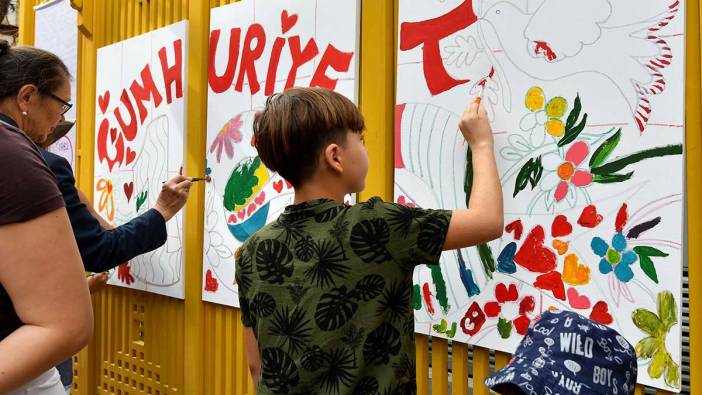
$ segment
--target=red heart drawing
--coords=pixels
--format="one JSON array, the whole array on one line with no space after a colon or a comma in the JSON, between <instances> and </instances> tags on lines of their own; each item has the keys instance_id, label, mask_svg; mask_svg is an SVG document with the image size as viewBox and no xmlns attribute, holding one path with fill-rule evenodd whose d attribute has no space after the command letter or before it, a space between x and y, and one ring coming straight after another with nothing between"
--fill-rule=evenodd
<instances>
[{"instance_id":1,"label":"red heart drawing","mask_svg":"<svg viewBox=\"0 0 702 395\"><path fill-rule=\"evenodd\" d=\"M255 147L255 136L252 136L251 139L250 143L252 147Z\"/></svg>"},{"instance_id":2,"label":"red heart drawing","mask_svg":"<svg viewBox=\"0 0 702 395\"><path fill-rule=\"evenodd\" d=\"M612 315L608 311L608 306L606 302L602 301L598 301L594 306L589 317L591 319L605 325L609 325L613 323L613 319Z\"/></svg>"},{"instance_id":3,"label":"red heart drawing","mask_svg":"<svg viewBox=\"0 0 702 395\"><path fill-rule=\"evenodd\" d=\"M126 197L128 202L130 201L134 190L134 186L133 182L128 182L130 183L125 183L123 186Z\"/></svg>"},{"instance_id":4,"label":"red heart drawing","mask_svg":"<svg viewBox=\"0 0 702 395\"><path fill-rule=\"evenodd\" d=\"M281 14L281 23L282 33L284 34L292 28L296 23L298 19L298 15L296 14L289 15L287 10L283 10Z\"/></svg>"},{"instance_id":5,"label":"red heart drawing","mask_svg":"<svg viewBox=\"0 0 702 395\"><path fill-rule=\"evenodd\" d=\"M521 266L533 272L544 273L555 269L557 264L556 259L556 254L550 249L544 246L545 233L542 227L538 225L528 234L524 242L515 256L514 261Z\"/></svg>"},{"instance_id":6,"label":"red heart drawing","mask_svg":"<svg viewBox=\"0 0 702 395\"><path fill-rule=\"evenodd\" d=\"M603 216L597 213L596 205L587 205L583 210L578 220L578 224L584 227L589 228L593 228L600 224L603 220Z\"/></svg>"},{"instance_id":7,"label":"red heart drawing","mask_svg":"<svg viewBox=\"0 0 702 395\"><path fill-rule=\"evenodd\" d=\"M505 231L508 233L514 232L514 236L516 240L520 240L523 232L523 225L520 219L517 220L512 222L505 227Z\"/></svg>"},{"instance_id":8,"label":"red heart drawing","mask_svg":"<svg viewBox=\"0 0 702 395\"><path fill-rule=\"evenodd\" d=\"M247 214L250 216L254 212L256 208L256 204L254 203L253 203L248 206Z\"/></svg>"},{"instance_id":9,"label":"red heart drawing","mask_svg":"<svg viewBox=\"0 0 702 395\"><path fill-rule=\"evenodd\" d=\"M261 205L262 205L265 199L265 193L263 190L254 200L255 203L260 206Z\"/></svg>"},{"instance_id":10,"label":"red heart drawing","mask_svg":"<svg viewBox=\"0 0 702 395\"><path fill-rule=\"evenodd\" d=\"M288 189L293 189L293 185L289 182L286 180L285 179L285 183Z\"/></svg>"},{"instance_id":11,"label":"red heart drawing","mask_svg":"<svg viewBox=\"0 0 702 395\"><path fill-rule=\"evenodd\" d=\"M128 147L126 151L126 163L124 164L128 165L133 162L136 157L136 153L133 151Z\"/></svg>"},{"instance_id":12,"label":"red heart drawing","mask_svg":"<svg viewBox=\"0 0 702 395\"><path fill-rule=\"evenodd\" d=\"M566 236L571 234L573 229L572 225L568 221L566 215L558 215L553 219L551 231L552 237L559 237Z\"/></svg>"},{"instance_id":13,"label":"red heart drawing","mask_svg":"<svg viewBox=\"0 0 702 395\"><path fill-rule=\"evenodd\" d=\"M110 93L111 92L107 91L103 94L98 97L98 102L101 112L102 110L103 115L106 111L110 101Z\"/></svg>"},{"instance_id":14,"label":"red heart drawing","mask_svg":"<svg viewBox=\"0 0 702 395\"><path fill-rule=\"evenodd\" d=\"M246 212L244 208L237 213L237 217L241 220L243 220L245 218L246 214Z\"/></svg>"},{"instance_id":15,"label":"red heart drawing","mask_svg":"<svg viewBox=\"0 0 702 395\"><path fill-rule=\"evenodd\" d=\"M228 223L233 224L235 224L237 221L237 219L235 215L233 214L231 214L228 219Z\"/></svg>"},{"instance_id":16,"label":"red heart drawing","mask_svg":"<svg viewBox=\"0 0 702 395\"><path fill-rule=\"evenodd\" d=\"M111 142L114 143L117 136L117 129L115 128L110 128L110 134Z\"/></svg>"},{"instance_id":17,"label":"red heart drawing","mask_svg":"<svg viewBox=\"0 0 702 395\"><path fill-rule=\"evenodd\" d=\"M281 180L279 180L273 183L273 188L279 193L281 193L283 189L283 181Z\"/></svg>"},{"instance_id":18,"label":"red heart drawing","mask_svg":"<svg viewBox=\"0 0 702 395\"><path fill-rule=\"evenodd\" d=\"M568 288L567 295L570 306L574 308L583 310L591 308L591 302L589 298L585 295L581 295L575 288Z\"/></svg>"},{"instance_id":19,"label":"red heart drawing","mask_svg":"<svg viewBox=\"0 0 702 395\"><path fill-rule=\"evenodd\" d=\"M208 269L206 273L205 290L205 291L212 292L216 292L218 288L218 283L217 279L213 277L211 270Z\"/></svg>"},{"instance_id":20,"label":"red heart drawing","mask_svg":"<svg viewBox=\"0 0 702 395\"><path fill-rule=\"evenodd\" d=\"M561 273L556 271L552 271L545 274L540 275L535 279L534 286L541 289L551 291L556 298L565 301L566 299L564 284L562 280Z\"/></svg>"}]
</instances>

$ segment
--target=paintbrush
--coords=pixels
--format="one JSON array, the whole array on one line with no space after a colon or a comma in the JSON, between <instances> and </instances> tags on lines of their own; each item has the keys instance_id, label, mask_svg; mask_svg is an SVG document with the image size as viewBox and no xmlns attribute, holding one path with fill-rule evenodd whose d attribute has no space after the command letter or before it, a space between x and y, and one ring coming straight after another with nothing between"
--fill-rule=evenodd
<instances>
[{"instance_id":1,"label":"paintbrush","mask_svg":"<svg viewBox=\"0 0 702 395\"><path fill-rule=\"evenodd\" d=\"M210 176L205 176L207 177L191 177L191 182L205 181L208 182L212 179L211 178ZM167 182L165 181L161 182L163 183Z\"/></svg>"}]
</instances>

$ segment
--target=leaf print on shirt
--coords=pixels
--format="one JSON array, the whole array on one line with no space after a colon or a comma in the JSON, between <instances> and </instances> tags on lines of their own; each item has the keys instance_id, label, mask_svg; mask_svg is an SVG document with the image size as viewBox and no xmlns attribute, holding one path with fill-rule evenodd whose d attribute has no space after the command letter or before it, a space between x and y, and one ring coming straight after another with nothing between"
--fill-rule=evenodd
<instances>
[{"instance_id":1,"label":"leaf print on shirt","mask_svg":"<svg viewBox=\"0 0 702 395\"><path fill-rule=\"evenodd\" d=\"M315 246L314 242L309 235L299 239L295 246L295 253L297 258L305 262L309 262L313 257L315 253Z\"/></svg>"},{"instance_id":2,"label":"leaf print on shirt","mask_svg":"<svg viewBox=\"0 0 702 395\"><path fill-rule=\"evenodd\" d=\"M303 369L311 372L315 372L320 369L324 365L325 359L325 353L321 350L319 346L313 345L312 347L307 349L303 354L301 358L301 362Z\"/></svg>"},{"instance_id":3,"label":"leaf print on shirt","mask_svg":"<svg viewBox=\"0 0 702 395\"><path fill-rule=\"evenodd\" d=\"M282 284L285 277L290 277L293 273L294 268L292 264L293 257L286 245L275 239L268 239L262 241L258 246L256 253L256 263L260 278L264 281L275 284Z\"/></svg>"},{"instance_id":4,"label":"leaf print on shirt","mask_svg":"<svg viewBox=\"0 0 702 395\"><path fill-rule=\"evenodd\" d=\"M368 376L361 379L358 383L352 395L379 395L379 386L378 382L376 378L371 376Z\"/></svg>"},{"instance_id":5,"label":"leaf print on shirt","mask_svg":"<svg viewBox=\"0 0 702 395\"><path fill-rule=\"evenodd\" d=\"M335 206L320 212L315 215L315 222L320 223L328 222L334 219L343 211L347 209L347 207L342 205L338 205L340 206Z\"/></svg>"},{"instance_id":6,"label":"leaf print on shirt","mask_svg":"<svg viewBox=\"0 0 702 395\"><path fill-rule=\"evenodd\" d=\"M421 210L415 209L397 204L399 205L394 205L388 206L389 216L388 223L396 230L405 236L409 233L411 227L413 222L422 217L423 213Z\"/></svg>"},{"instance_id":7,"label":"leaf print on shirt","mask_svg":"<svg viewBox=\"0 0 702 395\"><path fill-rule=\"evenodd\" d=\"M271 321L271 326L269 330L269 335L273 336L282 337L281 347L287 347L288 352L294 356L306 348L306 344L309 339L311 329L309 319L305 319L305 312L298 306L291 311L288 306L283 306L280 310L276 311Z\"/></svg>"},{"instance_id":8,"label":"leaf print on shirt","mask_svg":"<svg viewBox=\"0 0 702 395\"><path fill-rule=\"evenodd\" d=\"M288 244L293 240L297 240L301 238L305 235L304 227L306 226L306 217L299 215L300 219L293 213L286 213L280 217L271 227L282 231L280 235L284 238L284 242ZM302 214L307 214L303 212Z\"/></svg>"},{"instance_id":9,"label":"leaf print on shirt","mask_svg":"<svg viewBox=\"0 0 702 395\"><path fill-rule=\"evenodd\" d=\"M403 281L394 281L389 288L385 288L378 303L377 314L379 316L386 315L386 319L392 322L396 322L409 315L410 315L410 305L411 291L410 284Z\"/></svg>"},{"instance_id":10,"label":"leaf print on shirt","mask_svg":"<svg viewBox=\"0 0 702 395\"><path fill-rule=\"evenodd\" d=\"M252 300L249 304L249 308L251 312L255 315L259 317L266 317L270 315L274 312L276 307L276 303L273 297L269 294L264 292L260 292L255 295Z\"/></svg>"},{"instance_id":11,"label":"leaf print on shirt","mask_svg":"<svg viewBox=\"0 0 702 395\"><path fill-rule=\"evenodd\" d=\"M353 226L351 234L350 245L354 252L366 263L382 263L392 259L392 257L387 249L387 245L390 239L390 229L388 223L382 218L362 221Z\"/></svg>"},{"instance_id":12,"label":"leaf print on shirt","mask_svg":"<svg viewBox=\"0 0 702 395\"><path fill-rule=\"evenodd\" d=\"M367 365L377 365L388 364L390 357L398 354L401 346L400 339L400 333L390 324L386 322L381 325L368 335L365 342L363 350L364 359Z\"/></svg>"},{"instance_id":13,"label":"leaf print on shirt","mask_svg":"<svg viewBox=\"0 0 702 395\"><path fill-rule=\"evenodd\" d=\"M321 387L324 388L325 393L331 393L338 394L342 385L346 387L350 386L353 382L355 378L353 371L356 367L351 350L344 348L337 348L326 355L326 361L325 366L319 377Z\"/></svg>"},{"instance_id":14,"label":"leaf print on shirt","mask_svg":"<svg viewBox=\"0 0 702 395\"><path fill-rule=\"evenodd\" d=\"M298 369L293 359L281 349L277 348L267 348L262 350L262 381L264 385L274 392L279 393L288 393L288 386L293 387L299 383L299 376Z\"/></svg>"},{"instance_id":15,"label":"leaf print on shirt","mask_svg":"<svg viewBox=\"0 0 702 395\"><path fill-rule=\"evenodd\" d=\"M354 300L356 299L352 292L347 291L346 286L335 288L321 296L315 312L315 321L321 330L331 331L339 328L345 324L351 319L358 309L358 303Z\"/></svg>"},{"instance_id":16,"label":"leaf print on shirt","mask_svg":"<svg viewBox=\"0 0 702 395\"><path fill-rule=\"evenodd\" d=\"M354 290L356 296L361 300L366 302L371 300L375 298L380 295L383 290L385 286L385 281L383 277L379 275L375 274L365 275L361 280L360 279L357 283Z\"/></svg>"},{"instance_id":17,"label":"leaf print on shirt","mask_svg":"<svg viewBox=\"0 0 702 395\"><path fill-rule=\"evenodd\" d=\"M429 215L424 221L420 227L420 231L417 241L417 246L428 255L432 256L436 256L441 253L449 223L449 219L445 216L437 215Z\"/></svg>"},{"instance_id":18,"label":"leaf print on shirt","mask_svg":"<svg viewBox=\"0 0 702 395\"><path fill-rule=\"evenodd\" d=\"M342 342L353 351L354 361L354 366L356 363L356 350L363 344L364 336L364 329L361 329L352 323L350 323L346 328L343 336L341 339Z\"/></svg>"},{"instance_id":19,"label":"leaf print on shirt","mask_svg":"<svg viewBox=\"0 0 702 395\"><path fill-rule=\"evenodd\" d=\"M315 283L318 288L325 288L336 285L335 278L344 279L350 271L350 267L344 264L345 260L343 254L343 250L331 240L324 240L315 246L316 254L316 262L305 271L305 278Z\"/></svg>"}]
</instances>

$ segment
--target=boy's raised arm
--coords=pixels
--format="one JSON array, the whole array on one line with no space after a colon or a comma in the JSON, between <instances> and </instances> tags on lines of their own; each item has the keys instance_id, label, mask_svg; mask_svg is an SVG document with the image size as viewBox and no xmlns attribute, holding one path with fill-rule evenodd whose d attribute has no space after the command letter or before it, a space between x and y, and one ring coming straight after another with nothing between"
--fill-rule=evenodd
<instances>
[{"instance_id":1,"label":"boy's raised arm","mask_svg":"<svg viewBox=\"0 0 702 395\"><path fill-rule=\"evenodd\" d=\"M468 209L454 210L444 245L444 250L456 249L480 244L498 238L502 233L504 219L503 198L501 186L494 155L494 143L492 131L485 109L480 104L478 99L468 105L462 116L459 127L472 152L473 181L471 193L467 203Z\"/></svg>"}]
</instances>

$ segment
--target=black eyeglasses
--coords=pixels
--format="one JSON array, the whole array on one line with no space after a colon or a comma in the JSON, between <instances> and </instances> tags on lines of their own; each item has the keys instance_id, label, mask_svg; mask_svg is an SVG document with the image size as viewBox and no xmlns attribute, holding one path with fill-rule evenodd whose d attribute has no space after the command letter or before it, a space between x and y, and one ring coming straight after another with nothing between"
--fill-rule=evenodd
<instances>
[{"instance_id":1,"label":"black eyeglasses","mask_svg":"<svg viewBox=\"0 0 702 395\"><path fill-rule=\"evenodd\" d=\"M66 114L71 108L72 108L73 104L67 102L52 93L48 92L43 92L44 94L61 103L62 105L62 115Z\"/></svg>"}]
</instances>

